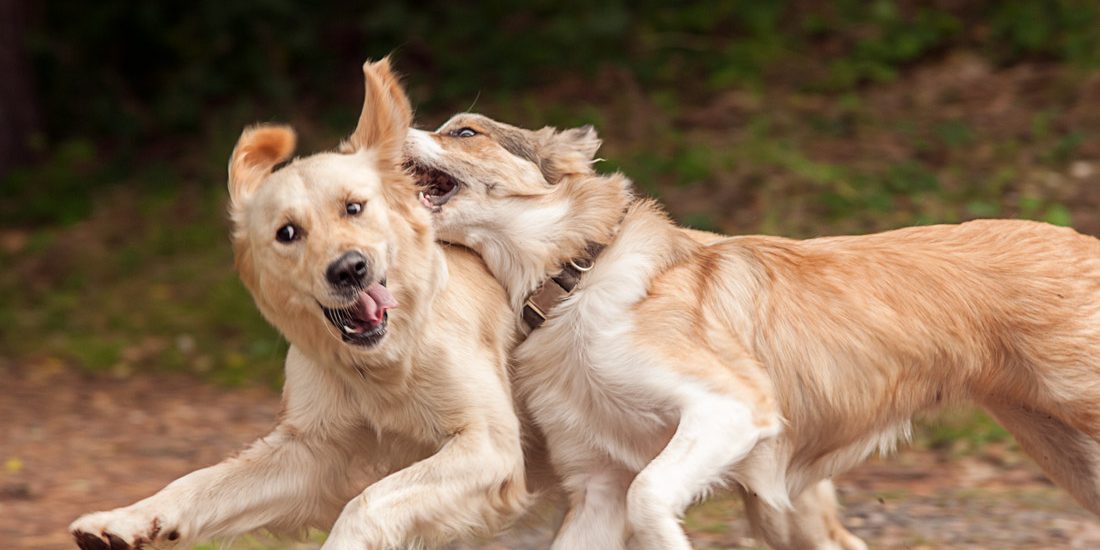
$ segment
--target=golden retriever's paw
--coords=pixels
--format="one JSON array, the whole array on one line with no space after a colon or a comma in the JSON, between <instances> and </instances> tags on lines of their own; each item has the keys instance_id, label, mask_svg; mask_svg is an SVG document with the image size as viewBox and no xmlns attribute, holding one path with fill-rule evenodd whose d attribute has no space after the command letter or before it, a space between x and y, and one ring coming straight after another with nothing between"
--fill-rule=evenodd
<instances>
[{"instance_id":1,"label":"golden retriever's paw","mask_svg":"<svg viewBox=\"0 0 1100 550\"><path fill-rule=\"evenodd\" d=\"M323 545L320 550L359 550L365 548L374 548L379 545L372 545L368 539L360 535L348 533L346 530L330 532Z\"/></svg>"},{"instance_id":2,"label":"golden retriever's paw","mask_svg":"<svg viewBox=\"0 0 1100 550\"><path fill-rule=\"evenodd\" d=\"M69 526L78 547L82 550L138 550L149 544L161 542L173 542L181 537L176 529L166 529L164 523L157 515L130 508L123 508L112 511L92 513L79 518Z\"/></svg>"},{"instance_id":3,"label":"golden retriever's paw","mask_svg":"<svg viewBox=\"0 0 1100 550\"><path fill-rule=\"evenodd\" d=\"M844 532L842 536L841 535L840 545L843 550L868 550L868 546L864 541L850 533Z\"/></svg>"},{"instance_id":4,"label":"golden retriever's paw","mask_svg":"<svg viewBox=\"0 0 1100 550\"><path fill-rule=\"evenodd\" d=\"M361 496L351 500L345 507L342 513L330 530L321 550L361 550L365 548L388 548L399 546L391 540L398 537L392 532L388 538L375 523L365 509L364 505L365 501Z\"/></svg>"}]
</instances>

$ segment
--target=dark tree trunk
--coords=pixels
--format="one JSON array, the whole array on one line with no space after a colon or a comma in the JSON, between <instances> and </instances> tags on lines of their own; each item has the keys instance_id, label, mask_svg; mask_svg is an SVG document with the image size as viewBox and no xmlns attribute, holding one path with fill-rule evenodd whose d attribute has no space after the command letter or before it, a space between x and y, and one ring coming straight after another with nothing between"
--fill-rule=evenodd
<instances>
[{"instance_id":1,"label":"dark tree trunk","mask_svg":"<svg viewBox=\"0 0 1100 550\"><path fill-rule=\"evenodd\" d=\"M37 131L39 121L27 51L25 45L25 33L27 22L26 6L24 0L0 0L0 181L4 178L13 167L28 161L30 137Z\"/></svg>"}]
</instances>

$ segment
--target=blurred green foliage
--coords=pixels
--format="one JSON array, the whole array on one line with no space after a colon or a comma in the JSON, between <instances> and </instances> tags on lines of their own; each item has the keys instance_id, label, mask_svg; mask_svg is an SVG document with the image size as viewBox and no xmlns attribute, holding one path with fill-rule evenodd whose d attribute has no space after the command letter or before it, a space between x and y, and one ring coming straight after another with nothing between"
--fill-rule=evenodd
<instances>
[{"instance_id":1,"label":"blurred green foliage","mask_svg":"<svg viewBox=\"0 0 1100 550\"><path fill-rule=\"evenodd\" d=\"M300 108L303 101L325 106L356 94L356 68L366 56L376 58L395 50L411 80L429 85L430 93L416 99L428 106L450 105L485 90L500 93L537 89L566 75L591 74L608 65L623 67L647 88L668 88L679 94L696 94L733 85L760 84L780 70L798 86L845 90L864 82L890 80L907 64L953 47L977 48L1004 64L1034 55L1091 66L1100 61L1100 24L1095 3L1088 0L920 2L845 0L833 2L759 1L751 0L675 2L613 0L608 2L510 1L470 4L437 0L418 2L332 2L306 7L288 0L157 2L104 1L94 4L61 0L43 4L29 44L51 138L96 135L136 145L136 140L199 129L211 123L213 113L246 123L256 116L255 104L262 105L263 118Z\"/></svg>"},{"instance_id":2,"label":"blurred green foliage","mask_svg":"<svg viewBox=\"0 0 1100 550\"><path fill-rule=\"evenodd\" d=\"M1010 433L994 421L987 413L968 408L948 410L924 422L923 429L918 432L916 443L925 447L948 451L955 454L969 454L980 453L982 448L994 443L1007 443L1015 444Z\"/></svg>"},{"instance_id":3,"label":"blurred green foliage","mask_svg":"<svg viewBox=\"0 0 1100 550\"><path fill-rule=\"evenodd\" d=\"M32 140L37 157L0 182L0 350L19 361L54 358L121 376L141 367L195 371L224 382L277 381L285 344L263 320L233 273L224 212L224 164L241 127L260 120L287 120L302 129L303 151L332 146L353 121L361 100L361 61L393 52L423 121L473 106L501 119L527 126L595 123L605 138L603 170L622 169L647 193L659 196L681 223L713 231L778 233L799 236L881 229L916 223L952 222L982 216L1024 216L1064 225L1079 220L1067 201L1074 191L1064 174L1098 136L1088 117L1064 106L1100 64L1100 16L1094 0L776 1L506 1L477 4L444 1L299 4L287 0L87 3L62 0L34 5L27 47L45 126ZM941 77L916 79L917 68L945 66L955 56L974 57L987 78L1021 66L1055 68L1019 85L1027 117L1011 111L1018 98L1005 96L1002 110L989 116L984 98L936 88Z\"/></svg>"},{"instance_id":4,"label":"blurred green foliage","mask_svg":"<svg viewBox=\"0 0 1100 550\"><path fill-rule=\"evenodd\" d=\"M590 78L610 68L627 73L642 88L662 97L670 109L732 86L762 89L778 80L793 88L832 94L849 92L864 84L891 81L909 65L958 47L979 51L1000 65L1040 57L1091 68L1100 60L1100 24L1095 3L1087 0L920 2L889 0L777 1L626 2L508 1L476 4L435 0L415 3L395 1L325 3L307 7L287 0L85 3L62 0L36 5L28 46L46 127L35 166L13 173L4 184L11 199L0 205L0 223L11 225L73 221L87 214L90 192L153 157L167 161L178 173L190 143L260 120L308 117L313 121L347 120L359 91L357 65L394 51L423 113L457 108L482 95L488 104L545 88L567 77ZM693 173L707 169L707 153L688 147L684 159L669 159ZM1083 137L1075 135L1049 153L1062 159ZM949 139L968 139L948 127Z\"/></svg>"}]
</instances>

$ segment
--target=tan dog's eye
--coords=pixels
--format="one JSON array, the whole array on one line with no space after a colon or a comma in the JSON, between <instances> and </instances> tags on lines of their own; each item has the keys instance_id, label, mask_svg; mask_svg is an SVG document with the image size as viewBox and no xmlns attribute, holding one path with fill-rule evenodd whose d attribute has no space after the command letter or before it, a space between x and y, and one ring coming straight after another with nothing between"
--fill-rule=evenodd
<instances>
[{"instance_id":1,"label":"tan dog's eye","mask_svg":"<svg viewBox=\"0 0 1100 550\"><path fill-rule=\"evenodd\" d=\"M350 202L346 204L346 213L351 216L357 216L362 212L363 208L363 204L360 202Z\"/></svg>"},{"instance_id":2,"label":"tan dog's eye","mask_svg":"<svg viewBox=\"0 0 1100 550\"><path fill-rule=\"evenodd\" d=\"M472 137L478 135L478 131L468 127L464 127L456 130L452 130L449 134L453 137L465 138Z\"/></svg>"},{"instance_id":3,"label":"tan dog's eye","mask_svg":"<svg viewBox=\"0 0 1100 550\"><path fill-rule=\"evenodd\" d=\"M276 232L276 240L282 243L289 243L299 239L301 234L299 228L292 224L286 224L278 229Z\"/></svg>"}]
</instances>

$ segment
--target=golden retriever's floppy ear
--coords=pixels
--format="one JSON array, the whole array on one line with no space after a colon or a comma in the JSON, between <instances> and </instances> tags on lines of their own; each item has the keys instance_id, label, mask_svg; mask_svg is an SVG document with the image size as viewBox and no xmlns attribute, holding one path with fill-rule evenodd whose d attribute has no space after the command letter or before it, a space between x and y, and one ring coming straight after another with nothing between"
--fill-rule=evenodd
<instances>
[{"instance_id":1,"label":"golden retriever's floppy ear","mask_svg":"<svg viewBox=\"0 0 1100 550\"><path fill-rule=\"evenodd\" d=\"M540 160L539 164L546 180L552 184L571 174L593 174L592 166L595 155L602 143L593 125L586 125L581 127L558 131L551 128L544 128L537 133L542 137L538 153Z\"/></svg>"},{"instance_id":2,"label":"golden retriever's floppy ear","mask_svg":"<svg viewBox=\"0 0 1100 550\"><path fill-rule=\"evenodd\" d=\"M275 165L287 159L293 153L296 142L296 133L287 125L257 125L244 130L232 153L228 169L229 174L228 185L232 205L236 205L245 197L252 193L271 172Z\"/></svg>"},{"instance_id":3,"label":"golden retriever's floppy ear","mask_svg":"<svg viewBox=\"0 0 1100 550\"><path fill-rule=\"evenodd\" d=\"M351 150L370 148L377 150L383 162L399 162L404 139L412 120L412 111L410 103L396 75L391 69L389 57L376 62L367 61L363 66L365 89L364 103L357 127L349 138L347 144Z\"/></svg>"}]
</instances>

